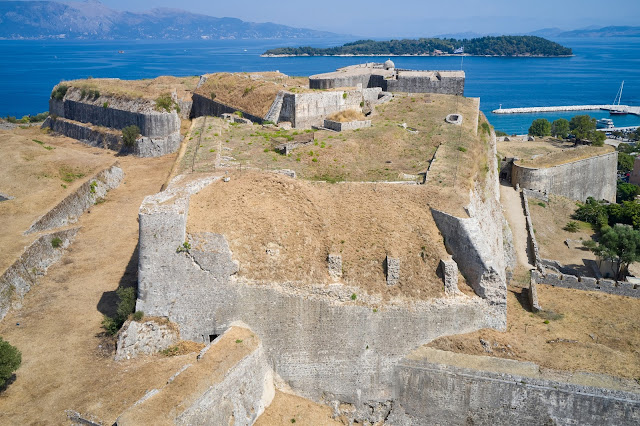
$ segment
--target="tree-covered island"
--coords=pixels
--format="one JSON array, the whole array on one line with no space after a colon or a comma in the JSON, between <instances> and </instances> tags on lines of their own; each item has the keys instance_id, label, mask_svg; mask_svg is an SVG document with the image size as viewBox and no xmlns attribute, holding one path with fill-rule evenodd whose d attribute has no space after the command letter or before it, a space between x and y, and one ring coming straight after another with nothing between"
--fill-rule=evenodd
<instances>
[{"instance_id":1,"label":"tree-covered island","mask_svg":"<svg viewBox=\"0 0 640 426\"><path fill-rule=\"evenodd\" d=\"M429 56L461 54L461 47L465 55L484 56L520 56L549 57L572 56L572 49L546 39L535 36L506 36L490 37L485 37L459 40L455 39L426 38L383 41L361 40L330 48L296 47L286 47L267 50L262 56L371 56L375 55L388 56Z\"/></svg>"}]
</instances>

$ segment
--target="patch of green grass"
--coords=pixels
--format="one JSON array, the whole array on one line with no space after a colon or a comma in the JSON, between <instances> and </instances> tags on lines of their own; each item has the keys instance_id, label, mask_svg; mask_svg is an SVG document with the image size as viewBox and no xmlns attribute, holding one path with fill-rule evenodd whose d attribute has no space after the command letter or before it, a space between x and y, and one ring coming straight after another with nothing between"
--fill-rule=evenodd
<instances>
[{"instance_id":1,"label":"patch of green grass","mask_svg":"<svg viewBox=\"0 0 640 426\"><path fill-rule=\"evenodd\" d=\"M357 298L357 296L354 292L351 296L351 300L356 300Z\"/></svg>"},{"instance_id":2,"label":"patch of green grass","mask_svg":"<svg viewBox=\"0 0 640 426\"><path fill-rule=\"evenodd\" d=\"M63 167L60 167L59 172L60 177L63 181L67 183L71 183L77 179L79 179L85 176L85 174L84 173L80 173L69 168L65 166L61 166Z\"/></svg>"},{"instance_id":3,"label":"patch of green grass","mask_svg":"<svg viewBox=\"0 0 640 426\"><path fill-rule=\"evenodd\" d=\"M58 237L56 237L51 240L51 244L53 248L57 248L61 247L63 240Z\"/></svg>"},{"instance_id":4,"label":"patch of green grass","mask_svg":"<svg viewBox=\"0 0 640 426\"><path fill-rule=\"evenodd\" d=\"M243 340L241 339L236 339L235 343L236 342L238 344L243 342Z\"/></svg>"}]
</instances>

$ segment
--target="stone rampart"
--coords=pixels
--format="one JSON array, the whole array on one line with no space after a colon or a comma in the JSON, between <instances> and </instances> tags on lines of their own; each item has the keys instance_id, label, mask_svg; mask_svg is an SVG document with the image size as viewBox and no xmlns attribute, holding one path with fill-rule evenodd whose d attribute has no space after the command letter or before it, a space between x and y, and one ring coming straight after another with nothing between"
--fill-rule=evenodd
<instances>
[{"instance_id":1,"label":"stone rampart","mask_svg":"<svg viewBox=\"0 0 640 426\"><path fill-rule=\"evenodd\" d=\"M188 364L175 374L162 389L152 390L139 401L119 416L115 424L119 426L148 424L205 425L252 425L272 401L275 394L273 373L267 361L263 346L250 330L236 326L231 328L201 352L194 364Z\"/></svg>"},{"instance_id":2,"label":"stone rampart","mask_svg":"<svg viewBox=\"0 0 640 426\"><path fill-rule=\"evenodd\" d=\"M293 94L284 94L283 101L279 121L290 121L295 128L310 128L313 126L322 127L326 117L332 114L350 109L358 111L362 109L361 105L365 102L364 90L350 90L342 91L333 91Z\"/></svg>"},{"instance_id":3,"label":"stone rampart","mask_svg":"<svg viewBox=\"0 0 640 426\"><path fill-rule=\"evenodd\" d=\"M496 145L495 133L492 133L487 154L489 169L484 182L479 183L470 196L470 202L466 209L469 217L461 218L433 209L432 212L435 222L443 236L447 249L452 255L464 277L478 295L489 302L494 307L493 318L493 327L503 330L506 326L506 262L504 252L504 237L503 233L504 219L500 208L497 172Z\"/></svg>"},{"instance_id":4,"label":"stone rampart","mask_svg":"<svg viewBox=\"0 0 640 426\"><path fill-rule=\"evenodd\" d=\"M191 113L191 118L206 116L220 117L224 114L232 114L237 111L242 113L243 117L260 124L264 121L263 117L260 117L250 114L242 109L227 105L204 96L194 93L193 96L193 103Z\"/></svg>"},{"instance_id":5,"label":"stone rampart","mask_svg":"<svg viewBox=\"0 0 640 426\"><path fill-rule=\"evenodd\" d=\"M139 128L142 135L152 138L162 138L174 133L179 133L181 124L179 115L175 112L160 112L153 110L152 106L138 100L124 101L108 97L100 97L98 102L102 101L106 102L108 106L97 105L76 99L68 94L63 101L62 112L57 100L50 99L50 108L63 113L58 116L82 123L87 123L119 130L131 125L135 125Z\"/></svg>"},{"instance_id":6,"label":"stone rampart","mask_svg":"<svg viewBox=\"0 0 640 426\"><path fill-rule=\"evenodd\" d=\"M369 295L360 288L337 283L329 286L310 283L259 283L235 276L238 267L223 235L203 233L188 236L185 229L190 195L208 183L194 182L190 188L177 182L168 190L146 198L140 210L140 248L138 309L148 315L165 317L179 325L182 338L205 342L228 329L234 321L243 321L261 338L269 362L278 374L303 396L319 401L342 401L356 406L356 417L378 421L388 414L373 407L386 407L393 396L392 383L393 366L408 352L440 336L467 332L487 327L502 328L506 317L506 305L494 299L456 295L428 301L408 301L396 298L384 303L380 296ZM176 252L188 240L192 248L185 252Z\"/></svg>"},{"instance_id":7,"label":"stone rampart","mask_svg":"<svg viewBox=\"0 0 640 426\"><path fill-rule=\"evenodd\" d=\"M428 93L433 93L457 95L464 95L465 77L443 77L436 71L436 78L432 79L421 76L404 75L401 73L394 79L383 79L382 90L388 92Z\"/></svg>"},{"instance_id":8,"label":"stone rampart","mask_svg":"<svg viewBox=\"0 0 640 426\"><path fill-rule=\"evenodd\" d=\"M537 271L532 271L532 279L535 279L536 283L550 285L556 287L575 289L589 291L598 291L614 295L640 298L640 285L627 282L617 282L613 280L580 276L551 272L546 272L542 273Z\"/></svg>"},{"instance_id":9,"label":"stone rampart","mask_svg":"<svg viewBox=\"0 0 640 426\"><path fill-rule=\"evenodd\" d=\"M66 249L71 243L80 228L73 228L40 236L22 254L0 277L0 321L7 313L12 305L19 307L24 296L37 281L38 277L45 275L48 267L60 259Z\"/></svg>"},{"instance_id":10,"label":"stone rampart","mask_svg":"<svg viewBox=\"0 0 640 426\"><path fill-rule=\"evenodd\" d=\"M397 396L387 424L399 426L437 424L466 425L495 425L499 424L522 425L603 425L628 426L640 423L640 395L634 387L620 383L614 378L584 373L574 373L570 379L560 378L551 372L540 373L540 367L532 363L496 358L460 354L421 347L418 353L403 360L396 369L395 381ZM608 387L597 387L588 384L599 382Z\"/></svg>"},{"instance_id":11,"label":"stone rampart","mask_svg":"<svg viewBox=\"0 0 640 426\"><path fill-rule=\"evenodd\" d=\"M89 179L75 191L33 223L25 233L26 234L48 230L68 225L77 222L78 218L90 207L95 204L98 199L105 197L108 191L118 186L124 177L124 173L117 162L114 165L98 173Z\"/></svg>"},{"instance_id":12,"label":"stone rampart","mask_svg":"<svg viewBox=\"0 0 640 426\"><path fill-rule=\"evenodd\" d=\"M542 168L525 167L515 162L513 166L511 183L515 187L519 183L520 187L562 196L575 200L584 201L590 196L598 200L606 200L612 202L616 201L617 163L617 151L552 167Z\"/></svg>"}]
</instances>

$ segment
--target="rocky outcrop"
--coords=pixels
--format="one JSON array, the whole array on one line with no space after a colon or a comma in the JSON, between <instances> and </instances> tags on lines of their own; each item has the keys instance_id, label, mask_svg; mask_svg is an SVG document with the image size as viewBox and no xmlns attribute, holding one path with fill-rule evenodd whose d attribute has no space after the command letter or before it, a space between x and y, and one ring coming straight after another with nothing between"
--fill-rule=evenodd
<instances>
[{"instance_id":1,"label":"rocky outcrop","mask_svg":"<svg viewBox=\"0 0 640 426\"><path fill-rule=\"evenodd\" d=\"M115 359L117 361L127 359L134 358L141 354L150 355L164 350L178 342L179 338L179 334L176 326L167 321L160 322L153 319L149 319L142 322L132 321L125 323L118 335L117 344L117 349Z\"/></svg>"}]
</instances>

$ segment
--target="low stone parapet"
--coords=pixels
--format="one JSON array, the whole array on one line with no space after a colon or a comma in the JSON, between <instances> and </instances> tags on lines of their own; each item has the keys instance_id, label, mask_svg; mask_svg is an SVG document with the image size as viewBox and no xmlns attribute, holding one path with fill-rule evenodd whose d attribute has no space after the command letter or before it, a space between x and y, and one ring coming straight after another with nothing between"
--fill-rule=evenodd
<instances>
[{"instance_id":1,"label":"low stone parapet","mask_svg":"<svg viewBox=\"0 0 640 426\"><path fill-rule=\"evenodd\" d=\"M325 119L324 122L324 127L328 129L340 132L340 131L351 130L355 130L357 129L371 127L371 120L357 120L346 122L342 122Z\"/></svg>"}]
</instances>

